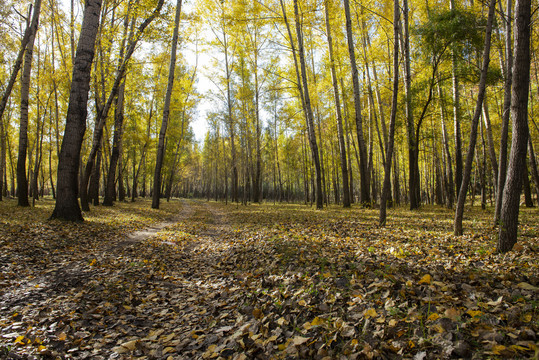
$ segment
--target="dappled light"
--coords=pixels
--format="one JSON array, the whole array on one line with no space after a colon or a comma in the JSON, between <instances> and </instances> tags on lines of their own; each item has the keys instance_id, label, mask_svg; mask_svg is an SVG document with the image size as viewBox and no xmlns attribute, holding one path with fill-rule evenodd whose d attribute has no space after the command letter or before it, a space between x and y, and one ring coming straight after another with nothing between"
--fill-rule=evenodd
<instances>
[{"instance_id":1,"label":"dappled light","mask_svg":"<svg viewBox=\"0 0 539 360\"><path fill-rule=\"evenodd\" d=\"M266 357L333 358L340 356L356 358L411 357L433 358L460 357L527 357L535 353L538 315L536 296L539 271L536 254L539 249L538 218L532 210L523 212L524 223L518 248L504 255L495 253L496 234L490 225L488 213L469 208L474 220L466 220L474 231L464 237L449 236L450 222L440 227L431 227L451 217L452 211L426 208L423 216L402 208L392 209L392 223L384 228L377 227L375 210L330 208L323 212L300 205L257 205L237 207L213 202L187 200L164 203L162 211L152 213L152 221L141 209L149 201L96 210L87 223L73 225L45 220L51 203L35 210L33 219L7 224L6 209L15 208L12 202L2 203L2 234L0 246L2 273L0 352L54 356L68 352L75 358L111 357L244 358Z\"/></svg>"}]
</instances>

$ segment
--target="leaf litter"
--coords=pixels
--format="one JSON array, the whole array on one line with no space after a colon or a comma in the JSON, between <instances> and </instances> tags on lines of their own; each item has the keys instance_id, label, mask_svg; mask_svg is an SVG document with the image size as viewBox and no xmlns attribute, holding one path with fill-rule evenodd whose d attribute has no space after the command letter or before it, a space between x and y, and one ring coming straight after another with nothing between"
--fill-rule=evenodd
<instances>
[{"instance_id":1,"label":"leaf litter","mask_svg":"<svg viewBox=\"0 0 539 360\"><path fill-rule=\"evenodd\" d=\"M535 211L523 210L520 239L516 250L505 255L494 254L495 232L490 226L490 214L476 211L465 226L469 233L462 237L451 236L451 211L427 206L420 211L393 210L391 225L383 229L376 226L376 210L330 208L321 212L300 205L262 205L240 206L187 200L164 203L161 210L150 210L147 201L94 208L81 225L46 220L53 203L42 202L34 209L20 209L10 201L0 204L0 357L15 359L290 359L360 359L531 358L537 354L539 272L537 259L539 223Z\"/></svg>"}]
</instances>

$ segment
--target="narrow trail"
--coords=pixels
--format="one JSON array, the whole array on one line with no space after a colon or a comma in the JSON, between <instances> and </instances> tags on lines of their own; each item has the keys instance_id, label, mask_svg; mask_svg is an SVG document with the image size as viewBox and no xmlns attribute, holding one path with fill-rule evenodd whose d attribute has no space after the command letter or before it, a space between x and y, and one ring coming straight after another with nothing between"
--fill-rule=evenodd
<instances>
[{"instance_id":1,"label":"narrow trail","mask_svg":"<svg viewBox=\"0 0 539 360\"><path fill-rule=\"evenodd\" d=\"M22 321L13 323L1 333L0 344L4 341L11 342L25 332L25 339L42 342L46 339L46 350L41 351L42 355L55 357L64 354L66 359L88 359L127 358L144 355L151 359L160 359L174 353L173 359L191 359L194 355L218 340L236 320L227 318L235 304L229 304L222 294L237 281L226 274L217 273L213 265L219 262L222 241L232 233L225 214L220 210L202 202L184 200L181 211L171 219L107 242L100 247L48 268L43 275L19 284L13 289L3 289L0 299L0 322L8 323L7 313L21 320L25 318L38 319L29 324ZM34 358L24 352L33 350L27 347L22 351L12 351L5 354L8 359ZM224 323L217 335L209 336L208 326L214 327L218 323ZM199 332L201 337L199 343L194 340ZM180 348L182 353L191 355L177 355Z\"/></svg>"}]
</instances>

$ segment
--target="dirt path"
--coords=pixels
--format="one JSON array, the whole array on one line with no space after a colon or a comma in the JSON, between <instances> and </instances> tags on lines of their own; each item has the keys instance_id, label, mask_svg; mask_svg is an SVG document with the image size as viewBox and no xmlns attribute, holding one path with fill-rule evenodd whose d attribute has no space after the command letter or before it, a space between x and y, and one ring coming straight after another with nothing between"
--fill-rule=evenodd
<instances>
[{"instance_id":1,"label":"dirt path","mask_svg":"<svg viewBox=\"0 0 539 360\"><path fill-rule=\"evenodd\" d=\"M10 359L31 358L37 353L48 356L81 359L129 358L134 355L144 355L151 359L159 359L174 353L173 359L186 359L218 340L215 335L198 342L193 337L197 332L220 323L226 328L217 334L222 336L233 321L222 311L233 306L228 304L222 294L235 280L214 270L213 265L219 262L221 242L233 232L223 212L202 202L185 200L179 214L169 220L135 232L126 237L104 243L102 247L87 252L70 260L54 263L40 276L19 284L14 288L4 290L0 300L0 322L3 328L0 334L0 357ZM7 346L21 337L19 346L11 348ZM185 348L187 356L176 355L179 348Z\"/></svg>"}]
</instances>

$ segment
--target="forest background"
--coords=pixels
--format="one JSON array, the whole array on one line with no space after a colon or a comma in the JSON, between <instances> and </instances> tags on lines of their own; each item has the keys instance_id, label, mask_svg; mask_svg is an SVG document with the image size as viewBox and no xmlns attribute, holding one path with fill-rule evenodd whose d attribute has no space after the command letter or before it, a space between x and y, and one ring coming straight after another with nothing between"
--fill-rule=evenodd
<instances>
[{"instance_id":1,"label":"forest background","mask_svg":"<svg viewBox=\"0 0 539 360\"><path fill-rule=\"evenodd\" d=\"M127 0L101 2L89 88L88 115L80 151L76 190L83 210L88 212L90 203L112 205L114 201L153 195L156 208L160 197L188 196L236 202L291 201L310 203L320 208L334 202L349 207L354 201L365 207L381 204L380 223L385 224L385 206L405 203L413 210L424 204L440 204L455 209L454 234L462 234L462 218L466 199L494 209L493 224L500 222L505 178L519 180L504 188L520 193L522 185L526 207L539 200L539 177L534 150L539 130L534 116L537 106L536 26L531 26L528 71L519 71L532 79L530 86L512 79L519 60L513 64L513 50L517 55L518 22L513 21L513 4L470 2L375 2L297 1L291 2L205 1L190 4ZM23 207L43 196L57 197L59 156L66 124L71 78L83 13L81 2L60 3L50 0L30 2L4 2L1 8L3 109L0 144L2 196L16 196ZM197 142L192 125L203 115L208 126L203 138ZM511 87L526 90L524 106L511 105ZM507 171L510 137L520 148L512 152L516 159ZM197 87L202 72L213 85ZM512 226L517 220L502 219L502 228ZM196 111L200 103L212 104L210 110ZM518 142L515 129L526 135Z\"/></svg>"}]
</instances>

